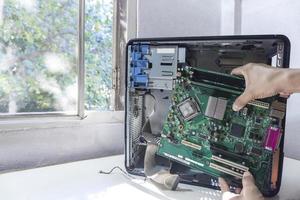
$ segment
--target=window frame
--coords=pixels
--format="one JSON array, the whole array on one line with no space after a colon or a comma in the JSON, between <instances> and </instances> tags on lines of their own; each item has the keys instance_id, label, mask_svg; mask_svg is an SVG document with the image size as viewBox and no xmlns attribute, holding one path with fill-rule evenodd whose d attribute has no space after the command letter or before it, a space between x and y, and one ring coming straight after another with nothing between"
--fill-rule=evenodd
<instances>
[{"instance_id":1,"label":"window frame","mask_svg":"<svg viewBox=\"0 0 300 200\"><path fill-rule=\"evenodd\" d=\"M119 56L124 56L125 46L128 38L136 37L136 16L137 0L121 1L123 0L114 0L113 11L113 56L112 60L113 72L112 76L113 80L113 92L111 100L111 103L114 110L108 111L87 111L84 109L85 95L85 73L84 58L85 48L84 50L85 42L85 0L78 0L79 5L78 22L78 34L77 38L78 44L77 60L78 78L77 76L78 84L77 110L74 112L65 112L61 111L55 112L32 112L16 113L12 114L8 113L0 113L0 131L20 128L25 127L35 128L44 127L45 123L49 127L53 127L55 123L59 122L59 124L65 125L71 122L77 122L83 120L91 122L96 121L100 123L116 123L123 122L124 107L121 93L125 90L125 86L121 83L124 81L124 67L120 67L125 64ZM133 23L127 25L127 27L120 28L120 18L125 16L120 16L120 11L125 12L126 13L125 20ZM128 9L131 12L130 16L128 16ZM124 48L119 48L124 46Z\"/></svg>"},{"instance_id":2,"label":"window frame","mask_svg":"<svg viewBox=\"0 0 300 200\"><path fill-rule=\"evenodd\" d=\"M66 117L70 118L70 117L82 119L85 118L84 103L84 99L85 99L84 95L85 89L84 91L85 84L84 82L85 78L84 55L84 45L85 23L85 0L78 0L78 13L77 28L78 32L77 37L77 42L78 46L77 50L76 67L78 72L77 79L78 92L77 99L77 107L75 111L67 112L62 111L46 112L31 112L7 113L0 113L0 122L6 121L9 119L15 121L21 120L22 121L26 121L25 118L31 118L40 117L44 118L61 117Z\"/></svg>"}]
</instances>

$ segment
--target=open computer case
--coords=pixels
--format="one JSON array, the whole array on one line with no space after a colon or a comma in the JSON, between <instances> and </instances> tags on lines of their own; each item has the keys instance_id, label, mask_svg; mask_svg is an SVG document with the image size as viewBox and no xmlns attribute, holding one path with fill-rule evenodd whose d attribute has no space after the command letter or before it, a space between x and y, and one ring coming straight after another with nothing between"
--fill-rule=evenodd
<instances>
[{"instance_id":1,"label":"open computer case","mask_svg":"<svg viewBox=\"0 0 300 200\"><path fill-rule=\"evenodd\" d=\"M284 153L284 144L286 105L286 99L278 96L252 101L237 113L232 110L233 101L245 90L245 82L243 77L230 75L231 69L250 63L264 63L273 67L284 68L289 68L290 43L288 37L281 35L243 35L236 36L188 37L134 39L129 41L126 47L126 66L125 149L125 165L128 172L135 175L145 176L144 169L146 147L150 143L158 146L155 152L156 165L163 167L168 167L171 174L177 174L181 183L196 185L215 189L219 189L217 182L219 176L223 177L234 187L240 187L242 175L245 171L250 171L254 176L258 187L264 196L273 196L277 194L280 188Z\"/></svg>"}]
</instances>

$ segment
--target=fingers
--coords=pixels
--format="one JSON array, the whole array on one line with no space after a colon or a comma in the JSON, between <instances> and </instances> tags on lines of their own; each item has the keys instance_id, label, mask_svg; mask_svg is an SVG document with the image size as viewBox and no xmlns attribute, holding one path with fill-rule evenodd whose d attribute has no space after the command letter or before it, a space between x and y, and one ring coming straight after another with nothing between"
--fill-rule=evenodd
<instances>
[{"instance_id":1,"label":"fingers","mask_svg":"<svg viewBox=\"0 0 300 200\"><path fill-rule=\"evenodd\" d=\"M242 199L240 195L238 194L237 194L230 192L230 190L229 186L225 180L223 178L219 177L219 185L223 194L222 195L222 200L240 200Z\"/></svg>"},{"instance_id":2,"label":"fingers","mask_svg":"<svg viewBox=\"0 0 300 200\"><path fill-rule=\"evenodd\" d=\"M242 92L242 96L241 94L235 101L232 107L233 110L235 111L239 111L241 109L248 103L252 100L253 100L253 98L251 94L252 93L249 93L246 89L243 94Z\"/></svg>"},{"instance_id":3,"label":"fingers","mask_svg":"<svg viewBox=\"0 0 300 200\"><path fill-rule=\"evenodd\" d=\"M251 173L250 172L246 172L243 174L242 185L243 183L243 188L251 187L253 186L257 187L255 185L255 181Z\"/></svg>"},{"instance_id":4,"label":"fingers","mask_svg":"<svg viewBox=\"0 0 300 200\"><path fill-rule=\"evenodd\" d=\"M222 192L226 192L230 190L228 184L227 183L223 178L219 177L218 182L219 180L219 185Z\"/></svg>"},{"instance_id":5,"label":"fingers","mask_svg":"<svg viewBox=\"0 0 300 200\"><path fill-rule=\"evenodd\" d=\"M287 98L289 98L291 94L292 93L281 92L279 93L280 97Z\"/></svg>"},{"instance_id":6,"label":"fingers","mask_svg":"<svg viewBox=\"0 0 300 200\"><path fill-rule=\"evenodd\" d=\"M234 111L238 111L244 107L248 102L252 100L252 98L250 94L246 91L244 93L237 98L232 107ZM233 75L243 75L245 79L247 86L247 77L245 77L245 67L248 65L243 65L245 66L238 67L232 70L231 73Z\"/></svg>"},{"instance_id":7,"label":"fingers","mask_svg":"<svg viewBox=\"0 0 300 200\"><path fill-rule=\"evenodd\" d=\"M251 174L250 172L245 172L243 176L242 182L243 186L242 195L245 199L249 199L264 200L263 196L255 184L255 182L254 178Z\"/></svg>"},{"instance_id":8,"label":"fingers","mask_svg":"<svg viewBox=\"0 0 300 200\"><path fill-rule=\"evenodd\" d=\"M235 191L236 194L240 194L242 189L240 188L236 188Z\"/></svg>"},{"instance_id":9,"label":"fingers","mask_svg":"<svg viewBox=\"0 0 300 200\"><path fill-rule=\"evenodd\" d=\"M243 75L244 73L244 66L242 66L240 67L235 68L231 71L231 75Z\"/></svg>"}]
</instances>

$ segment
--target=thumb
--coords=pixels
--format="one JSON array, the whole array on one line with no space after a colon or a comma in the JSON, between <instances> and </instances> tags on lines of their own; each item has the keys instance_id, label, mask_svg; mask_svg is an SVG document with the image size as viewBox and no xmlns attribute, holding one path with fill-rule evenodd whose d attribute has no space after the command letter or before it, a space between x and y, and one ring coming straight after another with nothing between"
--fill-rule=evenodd
<instances>
[{"instance_id":1,"label":"thumb","mask_svg":"<svg viewBox=\"0 0 300 200\"><path fill-rule=\"evenodd\" d=\"M235 68L231 71L231 75L243 75L244 71L244 66L242 66L240 67Z\"/></svg>"},{"instance_id":2,"label":"thumb","mask_svg":"<svg viewBox=\"0 0 300 200\"><path fill-rule=\"evenodd\" d=\"M230 191L229 184L228 186L227 182L222 178L220 176L218 180L221 191L224 192Z\"/></svg>"},{"instance_id":3,"label":"thumb","mask_svg":"<svg viewBox=\"0 0 300 200\"><path fill-rule=\"evenodd\" d=\"M235 111L239 111L241 109L254 98L252 96L246 89L235 101L233 104L232 109Z\"/></svg>"},{"instance_id":4,"label":"thumb","mask_svg":"<svg viewBox=\"0 0 300 200\"><path fill-rule=\"evenodd\" d=\"M251 173L247 171L247 172L244 173L242 181L243 187L244 188L255 186L256 188L255 183L255 182L254 178Z\"/></svg>"},{"instance_id":5,"label":"thumb","mask_svg":"<svg viewBox=\"0 0 300 200\"><path fill-rule=\"evenodd\" d=\"M242 182L243 186L243 195L246 200L254 199L258 200L262 200L264 199L262 195L255 184L255 182L254 178L251 174L250 172L245 172L243 176Z\"/></svg>"}]
</instances>

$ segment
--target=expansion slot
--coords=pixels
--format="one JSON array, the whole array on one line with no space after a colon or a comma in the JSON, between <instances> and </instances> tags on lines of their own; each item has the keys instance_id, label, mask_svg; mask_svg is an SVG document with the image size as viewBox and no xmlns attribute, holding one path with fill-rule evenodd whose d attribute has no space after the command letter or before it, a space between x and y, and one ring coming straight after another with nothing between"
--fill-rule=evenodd
<instances>
[{"instance_id":1,"label":"expansion slot","mask_svg":"<svg viewBox=\"0 0 300 200\"><path fill-rule=\"evenodd\" d=\"M187 165L190 165L190 162L185 160L182 158L180 157L182 156L178 157L177 157L173 155L166 153L162 153L165 155L163 156L169 157L169 158L177 161L183 163Z\"/></svg>"},{"instance_id":2,"label":"expansion slot","mask_svg":"<svg viewBox=\"0 0 300 200\"><path fill-rule=\"evenodd\" d=\"M201 167L204 167L204 164L202 163L200 163L188 158L184 158L185 160L192 163L197 165Z\"/></svg>"},{"instance_id":3,"label":"expansion slot","mask_svg":"<svg viewBox=\"0 0 300 200\"><path fill-rule=\"evenodd\" d=\"M253 100L251 101L247 104L251 105L266 109L269 109L269 105L270 107L269 103L264 102L256 100Z\"/></svg>"},{"instance_id":4,"label":"expansion slot","mask_svg":"<svg viewBox=\"0 0 300 200\"><path fill-rule=\"evenodd\" d=\"M249 169L249 168L243 165L238 164L234 162L221 158L217 156L212 155L214 156L211 157L211 161L212 160L228 165L228 166L233 167L240 170L244 171L248 171Z\"/></svg>"},{"instance_id":5,"label":"expansion slot","mask_svg":"<svg viewBox=\"0 0 300 200\"><path fill-rule=\"evenodd\" d=\"M213 163L210 163L209 167L210 167L224 173L240 178L244 177L242 176L244 175L240 173L224 167L218 165Z\"/></svg>"},{"instance_id":6,"label":"expansion slot","mask_svg":"<svg viewBox=\"0 0 300 200\"><path fill-rule=\"evenodd\" d=\"M185 140L182 140L181 143L182 144L189 147L199 150L201 150L201 146L190 142Z\"/></svg>"}]
</instances>

